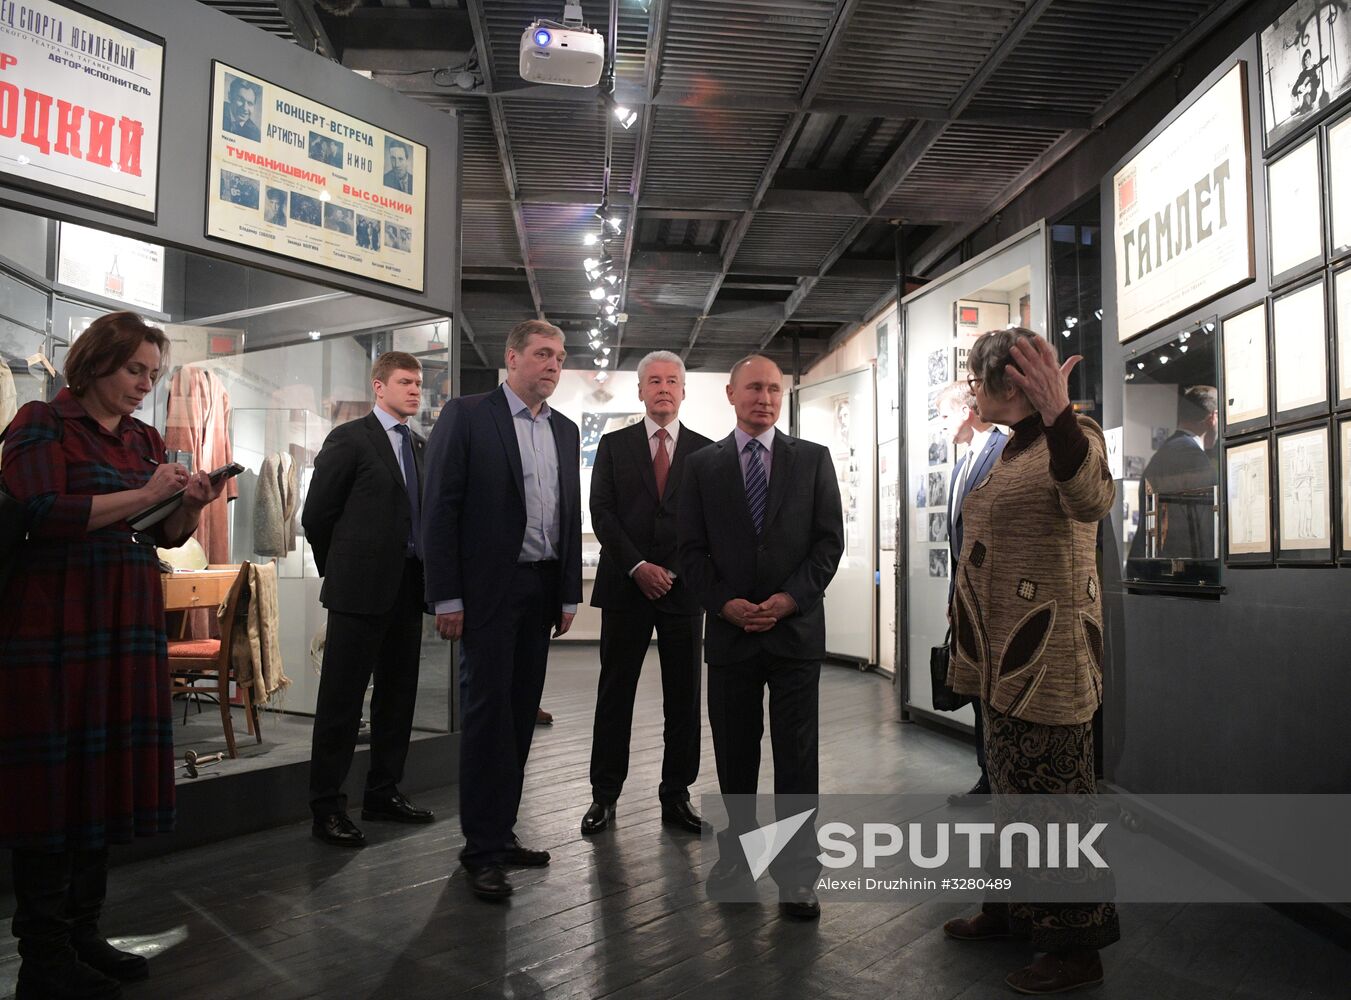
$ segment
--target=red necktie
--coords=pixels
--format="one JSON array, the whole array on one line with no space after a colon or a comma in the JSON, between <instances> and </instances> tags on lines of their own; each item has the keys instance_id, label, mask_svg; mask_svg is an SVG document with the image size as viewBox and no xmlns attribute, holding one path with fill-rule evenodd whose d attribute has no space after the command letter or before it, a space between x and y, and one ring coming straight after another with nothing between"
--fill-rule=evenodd
<instances>
[{"instance_id":1,"label":"red necktie","mask_svg":"<svg viewBox=\"0 0 1351 1000\"><path fill-rule=\"evenodd\" d=\"M653 459L653 470L659 498L664 495L670 467L670 459L665 445L669 435L665 428L659 428L655 435L657 446Z\"/></svg>"}]
</instances>

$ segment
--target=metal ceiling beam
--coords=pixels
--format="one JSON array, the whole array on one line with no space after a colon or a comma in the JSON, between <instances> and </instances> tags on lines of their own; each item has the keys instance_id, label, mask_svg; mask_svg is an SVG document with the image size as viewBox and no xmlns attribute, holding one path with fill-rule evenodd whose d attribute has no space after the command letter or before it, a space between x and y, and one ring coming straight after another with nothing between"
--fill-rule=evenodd
<instances>
[{"instance_id":1,"label":"metal ceiling beam","mask_svg":"<svg viewBox=\"0 0 1351 1000\"><path fill-rule=\"evenodd\" d=\"M462 309L458 318L462 334L463 333L485 368L495 367L489 364L488 359L481 346L467 318Z\"/></svg>"},{"instance_id":2,"label":"metal ceiling beam","mask_svg":"<svg viewBox=\"0 0 1351 1000\"><path fill-rule=\"evenodd\" d=\"M339 56L336 48L327 33L313 5L313 0L276 0L278 9L290 26L297 40L304 48L336 60Z\"/></svg>"},{"instance_id":3,"label":"metal ceiling beam","mask_svg":"<svg viewBox=\"0 0 1351 1000\"><path fill-rule=\"evenodd\" d=\"M496 75L490 58L484 55L481 62L491 119L504 181L511 203L514 226L537 318L544 319L543 301L535 273L531 264L528 237L523 215L509 135L499 99L493 95L497 85ZM467 0L476 47L481 54L490 53L489 34L482 0Z\"/></svg>"}]
</instances>

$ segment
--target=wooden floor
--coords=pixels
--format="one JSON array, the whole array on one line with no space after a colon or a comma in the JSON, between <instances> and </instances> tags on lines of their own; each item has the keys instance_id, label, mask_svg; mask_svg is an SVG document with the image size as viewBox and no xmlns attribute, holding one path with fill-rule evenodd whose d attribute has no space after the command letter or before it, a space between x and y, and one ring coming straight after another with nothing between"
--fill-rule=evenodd
<instances>
[{"instance_id":1,"label":"wooden floor","mask_svg":"<svg viewBox=\"0 0 1351 1000\"><path fill-rule=\"evenodd\" d=\"M1031 956L1017 943L958 944L942 937L941 922L968 909L961 901L828 905L819 924L786 923L772 907L713 905L704 900L698 839L662 830L655 791L660 765L660 688L655 669L645 670L635 724L633 766L615 829L594 839L582 839L576 828L590 797L587 771L595 687L595 647L556 647L544 701L558 723L537 733L518 832L525 843L553 851L549 869L515 873L516 894L508 905L482 904L467 893L455 859L461 842L453 787L418 799L438 812L439 822L419 829L367 823L368 847L346 852L313 842L303 824L115 869L104 931L152 957L152 979L127 990L127 997L163 1000L498 997L657 998L985 998L1012 996L1001 979ZM1100 998L1204 1000L1225 997L1277 1000L1351 996L1351 953L1261 906L1123 906L1123 941L1104 952L1108 981L1089 995ZM972 747L939 732L895 724L887 681L843 667L827 667L822 676L821 771L825 791L959 790L968 787L975 773ZM12 994L17 965L12 939L0 941L0 997ZM711 746L705 726L703 770L694 794L715 790ZM12 913L12 900L0 900L0 915Z\"/></svg>"}]
</instances>

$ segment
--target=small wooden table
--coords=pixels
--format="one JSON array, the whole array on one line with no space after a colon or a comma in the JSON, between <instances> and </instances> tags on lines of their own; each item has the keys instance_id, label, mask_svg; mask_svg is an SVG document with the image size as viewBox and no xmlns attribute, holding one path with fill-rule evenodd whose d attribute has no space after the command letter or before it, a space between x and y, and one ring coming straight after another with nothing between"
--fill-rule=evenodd
<instances>
[{"instance_id":1,"label":"small wooden table","mask_svg":"<svg viewBox=\"0 0 1351 1000\"><path fill-rule=\"evenodd\" d=\"M201 608L217 608L226 601L230 589L239 572L239 565L213 565L203 570L180 571L162 574L166 612Z\"/></svg>"}]
</instances>

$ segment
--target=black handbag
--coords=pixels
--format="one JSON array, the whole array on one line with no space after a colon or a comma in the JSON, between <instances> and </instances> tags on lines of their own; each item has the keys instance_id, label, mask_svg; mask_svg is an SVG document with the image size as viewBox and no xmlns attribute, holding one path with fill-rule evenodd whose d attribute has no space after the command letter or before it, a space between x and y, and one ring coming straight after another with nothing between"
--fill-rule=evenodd
<instances>
[{"instance_id":1,"label":"black handbag","mask_svg":"<svg viewBox=\"0 0 1351 1000\"><path fill-rule=\"evenodd\" d=\"M950 657L950 630L942 646L931 647L930 664L932 691L932 703L935 710L942 711L955 711L968 703L970 699L966 696L957 694L948 684L947 679Z\"/></svg>"}]
</instances>

